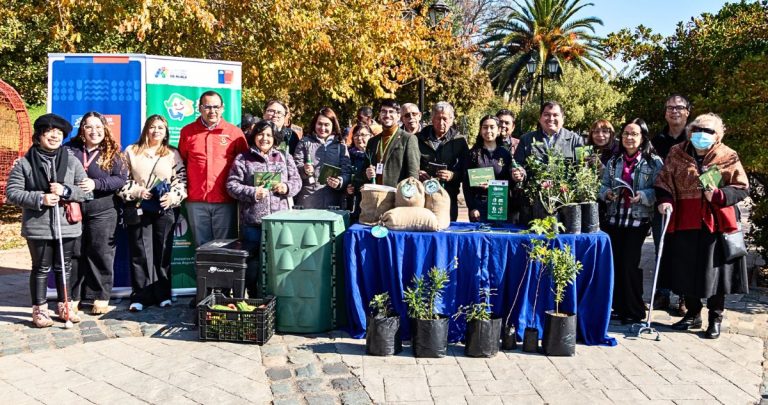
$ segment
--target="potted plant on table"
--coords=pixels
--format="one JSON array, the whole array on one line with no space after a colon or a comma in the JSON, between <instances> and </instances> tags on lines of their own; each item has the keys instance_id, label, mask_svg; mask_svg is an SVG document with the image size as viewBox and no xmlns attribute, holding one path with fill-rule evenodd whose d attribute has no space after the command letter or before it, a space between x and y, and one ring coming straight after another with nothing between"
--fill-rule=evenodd
<instances>
[{"instance_id":1,"label":"potted plant on table","mask_svg":"<svg viewBox=\"0 0 768 405\"><path fill-rule=\"evenodd\" d=\"M581 233L593 233L599 231L599 207L597 201L598 194L600 187L600 162L592 147L590 146L584 148L584 153L580 157L576 168L573 175L574 181L573 180L575 197L581 208Z\"/></svg>"},{"instance_id":2,"label":"potted plant on table","mask_svg":"<svg viewBox=\"0 0 768 405\"><path fill-rule=\"evenodd\" d=\"M581 231L581 206L574 201L575 194L574 192L574 188L567 179L562 179L558 188L560 205L558 209L558 213L560 217L560 221L564 227L564 233L569 234L579 234Z\"/></svg>"},{"instance_id":3,"label":"potted plant on table","mask_svg":"<svg viewBox=\"0 0 768 405\"><path fill-rule=\"evenodd\" d=\"M380 294L375 295L369 304L371 312L367 319L366 338L366 352L371 355L380 356L387 356L396 354L402 351L402 341L400 331L400 318L398 314L394 312L388 291Z\"/></svg>"},{"instance_id":4,"label":"potted plant on table","mask_svg":"<svg viewBox=\"0 0 768 405\"><path fill-rule=\"evenodd\" d=\"M404 291L404 301L408 308L408 314L411 324L411 339L414 355L416 357L442 358L447 354L448 325L448 318L436 312L436 301L441 297L442 291L448 283L449 277L446 270L436 267L432 267L427 274L426 280L423 276L414 276L411 286Z\"/></svg>"},{"instance_id":5,"label":"potted plant on table","mask_svg":"<svg viewBox=\"0 0 768 405\"><path fill-rule=\"evenodd\" d=\"M469 357L493 357L498 353L499 347L499 338L501 331L501 318L492 316L490 298L493 293L491 289L487 288L480 289L479 297L480 301L469 305L459 307L457 312L454 316L454 321L463 315L466 319L467 324L465 334L465 355Z\"/></svg>"},{"instance_id":6,"label":"potted plant on table","mask_svg":"<svg viewBox=\"0 0 768 405\"><path fill-rule=\"evenodd\" d=\"M577 318L575 313L568 313L560 312L560 305L563 300L566 287L574 283L578 274L582 270L582 265L571 251L570 244L562 248L549 249L546 260L546 267L552 276L552 290L554 294L555 311L546 311L542 344L544 353L551 356L574 356L577 330Z\"/></svg>"}]
</instances>

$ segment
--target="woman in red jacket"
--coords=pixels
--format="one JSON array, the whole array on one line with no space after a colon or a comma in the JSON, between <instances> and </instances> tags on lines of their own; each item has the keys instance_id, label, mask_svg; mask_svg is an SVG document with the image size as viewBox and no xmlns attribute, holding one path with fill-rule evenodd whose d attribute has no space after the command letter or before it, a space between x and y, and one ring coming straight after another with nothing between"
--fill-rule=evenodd
<instances>
[{"instance_id":1,"label":"woman in red jacket","mask_svg":"<svg viewBox=\"0 0 768 405\"><path fill-rule=\"evenodd\" d=\"M709 321L705 336L712 339L718 338L724 309L724 294L748 292L745 256L726 260L721 235L735 232L738 228L740 214L736 204L748 196L748 179L737 153L722 143L725 128L720 117L711 113L699 116L686 127L688 140L672 147L655 184L659 213L672 212L666 236L662 265L670 278L669 282L675 292L684 296L688 312L680 321L672 325L673 329L682 330L698 329L702 326L701 312L702 308L701 299L706 297ZM708 185L700 180L700 175L708 170L719 170L721 178L718 184Z\"/></svg>"}]
</instances>

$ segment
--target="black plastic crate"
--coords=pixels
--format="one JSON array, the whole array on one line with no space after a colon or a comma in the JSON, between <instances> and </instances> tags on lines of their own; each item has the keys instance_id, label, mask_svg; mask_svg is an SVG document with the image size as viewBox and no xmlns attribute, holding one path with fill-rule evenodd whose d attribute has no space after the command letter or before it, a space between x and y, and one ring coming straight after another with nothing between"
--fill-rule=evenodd
<instances>
[{"instance_id":1,"label":"black plastic crate","mask_svg":"<svg viewBox=\"0 0 768 405\"><path fill-rule=\"evenodd\" d=\"M261 299L251 299L229 298L219 293L213 293L198 304L199 340L205 340L255 343L262 346L273 336L275 329L275 297L271 296ZM235 304L240 301L244 301L248 304L258 308L251 312L235 310L217 310L210 308L215 305L222 305Z\"/></svg>"}]
</instances>

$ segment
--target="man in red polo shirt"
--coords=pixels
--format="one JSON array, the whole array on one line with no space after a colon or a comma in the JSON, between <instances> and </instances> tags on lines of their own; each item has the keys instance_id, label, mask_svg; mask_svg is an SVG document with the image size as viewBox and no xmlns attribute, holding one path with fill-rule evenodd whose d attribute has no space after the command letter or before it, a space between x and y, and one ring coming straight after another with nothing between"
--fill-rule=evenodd
<instances>
[{"instance_id":1,"label":"man in red polo shirt","mask_svg":"<svg viewBox=\"0 0 768 405\"><path fill-rule=\"evenodd\" d=\"M187 169L188 181L188 197L186 201L187 215L197 247L211 240L233 238L237 238L237 206L233 199L227 194L225 184L231 165L238 154L249 149L243 133L238 127L223 120L224 103L221 95L214 91L207 91L201 95L199 102L200 118L182 128L179 141L178 148Z\"/></svg>"}]
</instances>

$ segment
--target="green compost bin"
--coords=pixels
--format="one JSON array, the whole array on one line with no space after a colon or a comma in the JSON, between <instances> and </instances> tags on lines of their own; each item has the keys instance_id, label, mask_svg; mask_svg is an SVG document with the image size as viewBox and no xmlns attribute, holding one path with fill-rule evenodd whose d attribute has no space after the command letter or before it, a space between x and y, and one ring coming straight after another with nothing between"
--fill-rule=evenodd
<instances>
[{"instance_id":1,"label":"green compost bin","mask_svg":"<svg viewBox=\"0 0 768 405\"><path fill-rule=\"evenodd\" d=\"M316 333L332 330L346 323L346 315L344 283L343 234L350 223L348 211L313 210L282 211L264 217L262 225L262 245L265 294L276 296L276 329L281 332Z\"/></svg>"}]
</instances>

